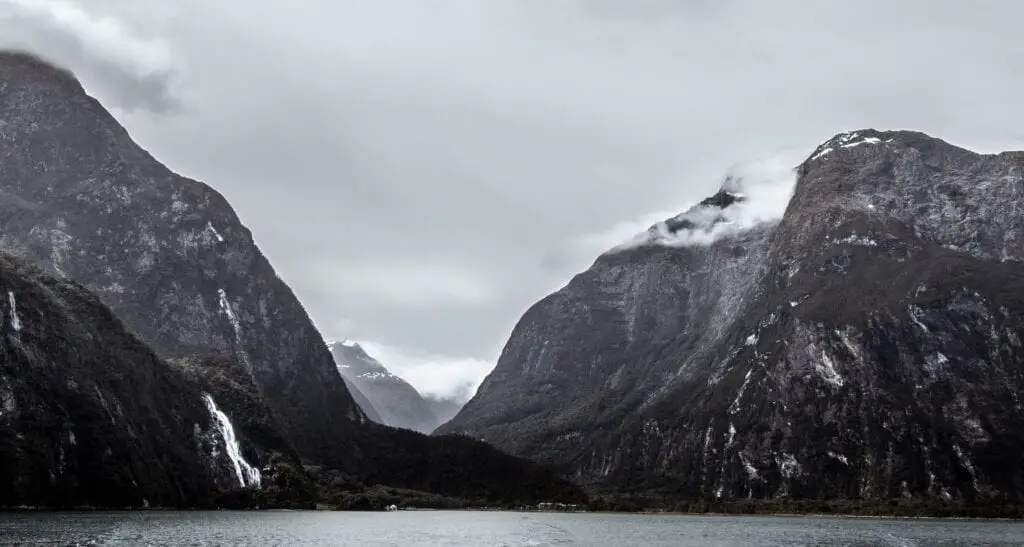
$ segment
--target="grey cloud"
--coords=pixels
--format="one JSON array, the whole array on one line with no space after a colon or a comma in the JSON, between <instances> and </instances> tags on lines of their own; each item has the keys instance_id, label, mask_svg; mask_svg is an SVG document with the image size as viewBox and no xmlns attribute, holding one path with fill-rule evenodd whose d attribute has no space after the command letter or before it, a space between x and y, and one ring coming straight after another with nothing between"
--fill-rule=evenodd
<instances>
[{"instance_id":1,"label":"grey cloud","mask_svg":"<svg viewBox=\"0 0 1024 547\"><path fill-rule=\"evenodd\" d=\"M120 118L143 145L173 168L215 186L231 200L285 280L292 285L324 333L442 357L430 361L491 363L523 310L565 282L614 242L678 212L715 191L729 166L791 146L809 151L837 132L866 127L920 129L965 146L1019 146L1024 107L1018 97L1024 74L1012 69L1024 55L1018 27L1024 5L1013 0L978 3L930 0L836 2L736 0L713 2L662 0L496 0L475 2L403 0L308 0L303 2L203 0L97 0L79 4L114 18L146 39L164 38L181 72L169 71L184 112L161 119L146 111L120 112ZM418 370L440 365L396 356ZM104 103L118 102L117 96L96 89Z\"/></svg>"},{"instance_id":2,"label":"grey cloud","mask_svg":"<svg viewBox=\"0 0 1024 547\"><path fill-rule=\"evenodd\" d=\"M46 59L75 73L90 92L105 99L107 105L127 111L146 110L161 114L176 112L182 106L171 90L174 76L169 49L158 39L143 39L134 35L116 17L96 15L85 10L84 5L68 0L1 0L0 5L0 48L24 50Z\"/></svg>"}]
</instances>

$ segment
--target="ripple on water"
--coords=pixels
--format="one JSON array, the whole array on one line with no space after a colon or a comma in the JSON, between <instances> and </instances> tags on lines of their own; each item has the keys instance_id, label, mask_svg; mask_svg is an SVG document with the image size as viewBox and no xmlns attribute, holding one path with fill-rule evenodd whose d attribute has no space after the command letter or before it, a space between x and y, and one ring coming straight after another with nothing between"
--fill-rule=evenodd
<instances>
[{"instance_id":1,"label":"ripple on water","mask_svg":"<svg viewBox=\"0 0 1024 547\"><path fill-rule=\"evenodd\" d=\"M836 546L887 545L901 547L924 545L943 547L1017 546L1024 535L1024 523L1013 521L933 520L889 520L850 518L575 514L433 511L385 512L242 511L153 511L129 512L0 513L0 545L308 545L408 546L413 545L530 547L568 545L607 547L627 545L658 545L711 547L739 545Z\"/></svg>"}]
</instances>

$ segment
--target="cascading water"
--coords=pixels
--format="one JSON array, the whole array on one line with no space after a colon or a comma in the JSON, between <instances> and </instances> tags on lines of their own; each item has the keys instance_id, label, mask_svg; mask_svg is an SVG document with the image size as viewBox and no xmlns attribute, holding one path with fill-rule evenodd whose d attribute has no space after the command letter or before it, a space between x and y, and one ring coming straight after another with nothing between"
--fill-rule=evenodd
<instances>
[{"instance_id":1,"label":"cascading water","mask_svg":"<svg viewBox=\"0 0 1024 547\"><path fill-rule=\"evenodd\" d=\"M261 481L261 475L260 470L252 466L242 457L239 443L229 417L219 409L210 394L204 394L204 401L220 432L226 447L226 451L234 466L237 476L242 487L251 486L260 487Z\"/></svg>"}]
</instances>

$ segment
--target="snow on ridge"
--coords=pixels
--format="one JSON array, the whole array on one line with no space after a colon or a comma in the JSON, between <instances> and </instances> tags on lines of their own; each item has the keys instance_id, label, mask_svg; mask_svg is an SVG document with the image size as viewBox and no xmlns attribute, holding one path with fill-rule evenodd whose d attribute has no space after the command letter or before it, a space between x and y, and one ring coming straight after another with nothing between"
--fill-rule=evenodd
<instances>
[{"instance_id":1,"label":"snow on ridge","mask_svg":"<svg viewBox=\"0 0 1024 547\"><path fill-rule=\"evenodd\" d=\"M848 144L842 145L843 148L852 148L864 144L877 144L881 143L881 139L873 137L866 137L859 141Z\"/></svg>"},{"instance_id":2,"label":"snow on ridge","mask_svg":"<svg viewBox=\"0 0 1024 547\"><path fill-rule=\"evenodd\" d=\"M361 374L359 377L364 379L371 380L387 379L398 378L389 372L379 372L375 371Z\"/></svg>"},{"instance_id":3,"label":"snow on ridge","mask_svg":"<svg viewBox=\"0 0 1024 547\"><path fill-rule=\"evenodd\" d=\"M818 152L813 155L811 159L816 160L827 155L833 151L833 148L829 147L825 147L825 148Z\"/></svg>"},{"instance_id":4,"label":"snow on ridge","mask_svg":"<svg viewBox=\"0 0 1024 547\"><path fill-rule=\"evenodd\" d=\"M883 143L882 138L862 136L859 131L853 131L839 134L817 147L811 155L810 161L818 160L828 155L838 149L851 149L866 144L876 145ZM890 143L894 139L887 139L885 143Z\"/></svg>"},{"instance_id":5,"label":"snow on ridge","mask_svg":"<svg viewBox=\"0 0 1024 547\"><path fill-rule=\"evenodd\" d=\"M874 247L878 246L878 241L868 236L862 236L852 232L852 234L842 239L836 238L831 239L833 244L848 244Z\"/></svg>"}]
</instances>

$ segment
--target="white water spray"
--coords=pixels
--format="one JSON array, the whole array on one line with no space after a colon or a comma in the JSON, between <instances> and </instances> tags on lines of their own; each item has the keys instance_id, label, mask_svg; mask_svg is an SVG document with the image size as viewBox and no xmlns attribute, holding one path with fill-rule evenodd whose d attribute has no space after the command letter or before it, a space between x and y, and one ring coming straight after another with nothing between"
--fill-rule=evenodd
<instances>
[{"instance_id":1,"label":"white water spray","mask_svg":"<svg viewBox=\"0 0 1024 547\"><path fill-rule=\"evenodd\" d=\"M8 291L8 299L10 308L10 312L12 327L16 331L20 331L22 327L22 324L17 314L16 307L16 303L15 296L13 291Z\"/></svg>"},{"instance_id":2,"label":"white water spray","mask_svg":"<svg viewBox=\"0 0 1024 547\"><path fill-rule=\"evenodd\" d=\"M261 472L247 462L242 457L239 443L229 417L219 409L210 394L204 394L204 400L211 415L214 419L225 443L227 454L233 463L237 476L242 487L250 486L261 487Z\"/></svg>"}]
</instances>

